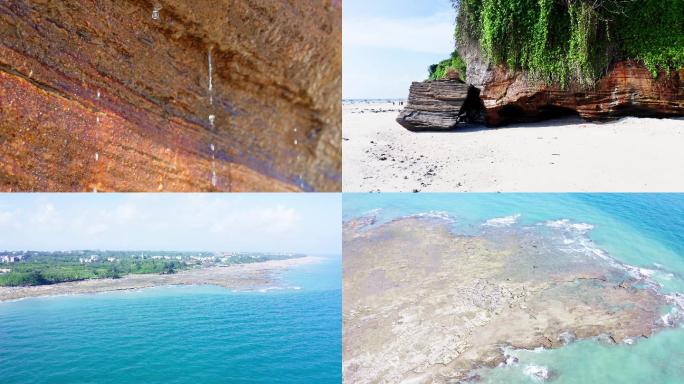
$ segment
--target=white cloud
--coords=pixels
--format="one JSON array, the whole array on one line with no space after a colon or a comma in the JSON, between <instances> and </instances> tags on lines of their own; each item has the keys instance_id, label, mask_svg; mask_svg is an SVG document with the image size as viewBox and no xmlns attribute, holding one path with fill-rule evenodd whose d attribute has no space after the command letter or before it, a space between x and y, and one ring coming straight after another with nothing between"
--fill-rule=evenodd
<instances>
[{"instance_id":1,"label":"white cloud","mask_svg":"<svg viewBox=\"0 0 684 384\"><path fill-rule=\"evenodd\" d=\"M98 234L103 233L109 230L109 225L105 223L101 222L92 222L85 228L85 232L90 235L94 235Z\"/></svg>"},{"instance_id":2,"label":"white cloud","mask_svg":"<svg viewBox=\"0 0 684 384\"><path fill-rule=\"evenodd\" d=\"M228 233L232 234L249 233L256 231L269 234L284 234L292 231L300 220L300 216L296 210L292 208L279 205L274 207L263 207L232 213L222 217L215 218L211 224L210 231L217 233Z\"/></svg>"},{"instance_id":3,"label":"white cloud","mask_svg":"<svg viewBox=\"0 0 684 384\"><path fill-rule=\"evenodd\" d=\"M119 205L116 210L116 216L119 220L126 221L133 219L137 216L137 209L135 205L128 203L124 203L126 204Z\"/></svg>"},{"instance_id":4,"label":"white cloud","mask_svg":"<svg viewBox=\"0 0 684 384\"><path fill-rule=\"evenodd\" d=\"M398 48L409 51L429 53L450 53L454 48L453 35L454 31L453 12L442 12L427 17L417 18L395 18L373 17L345 18L343 26L343 45L348 46L364 46L375 47Z\"/></svg>"},{"instance_id":5,"label":"white cloud","mask_svg":"<svg viewBox=\"0 0 684 384\"><path fill-rule=\"evenodd\" d=\"M58 214L53 204L49 202L42 204L38 206L34 215L32 218L32 222L35 224L41 225L53 223L58 220Z\"/></svg>"},{"instance_id":6,"label":"white cloud","mask_svg":"<svg viewBox=\"0 0 684 384\"><path fill-rule=\"evenodd\" d=\"M6 225L11 223L14 219L14 212L6 211L0 211L0 225Z\"/></svg>"}]
</instances>

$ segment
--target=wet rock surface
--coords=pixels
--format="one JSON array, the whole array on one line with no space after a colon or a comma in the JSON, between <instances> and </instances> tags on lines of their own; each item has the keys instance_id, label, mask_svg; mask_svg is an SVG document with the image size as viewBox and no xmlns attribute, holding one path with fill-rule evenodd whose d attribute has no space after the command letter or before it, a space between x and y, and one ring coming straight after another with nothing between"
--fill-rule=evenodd
<instances>
[{"instance_id":1,"label":"wet rock surface","mask_svg":"<svg viewBox=\"0 0 684 384\"><path fill-rule=\"evenodd\" d=\"M562 223L549 223L541 233L539 227L521 228L507 226L513 219L497 219L486 222L477 236L461 236L451 232L449 219L435 215L405 218L382 224L364 217L348 221L344 228L343 287L343 373L345 381L362 383L379 382L431 382L444 383L478 379L471 374L474 368L507 363L504 347L533 349L538 347L555 348L577 339L600 337L617 340L650 335L663 325L658 312L668 303L668 299L649 286L642 276L609 257L596 257L597 253L574 252L582 237L573 231L583 231L580 225L559 229Z\"/></svg>"},{"instance_id":2,"label":"wet rock surface","mask_svg":"<svg viewBox=\"0 0 684 384\"><path fill-rule=\"evenodd\" d=\"M0 189L16 191L196 191L219 190L247 191L314 190L329 191L340 190L341 174L340 72L341 68L341 1L258 2L249 0L195 1L104 1L87 3L12 0L0 4Z\"/></svg>"},{"instance_id":3,"label":"wet rock surface","mask_svg":"<svg viewBox=\"0 0 684 384\"><path fill-rule=\"evenodd\" d=\"M413 82L409 91L408 102L397 118L397 122L405 128L413 131L428 130L448 130L456 128L462 108L468 94L468 85L458 80L444 80L417 82Z\"/></svg>"}]
</instances>

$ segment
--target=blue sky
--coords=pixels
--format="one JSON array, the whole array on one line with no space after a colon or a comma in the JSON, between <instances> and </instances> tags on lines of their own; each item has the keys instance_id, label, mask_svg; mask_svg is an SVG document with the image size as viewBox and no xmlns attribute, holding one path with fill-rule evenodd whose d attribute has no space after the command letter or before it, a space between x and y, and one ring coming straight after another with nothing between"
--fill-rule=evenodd
<instances>
[{"instance_id":1,"label":"blue sky","mask_svg":"<svg viewBox=\"0 0 684 384\"><path fill-rule=\"evenodd\" d=\"M0 194L0 250L47 250L98 249L127 250L132 249L234 251L281 251L317 254L341 254L341 200L339 194L288 193L283 194L33 194Z\"/></svg>"},{"instance_id":2,"label":"blue sky","mask_svg":"<svg viewBox=\"0 0 684 384\"><path fill-rule=\"evenodd\" d=\"M345 0L343 7L343 98L405 98L408 94L408 89L412 81L420 81L426 79L428 66L449 57L454 47L454 33L455 12L449 0Z\"/></svg>"}]
</instances>

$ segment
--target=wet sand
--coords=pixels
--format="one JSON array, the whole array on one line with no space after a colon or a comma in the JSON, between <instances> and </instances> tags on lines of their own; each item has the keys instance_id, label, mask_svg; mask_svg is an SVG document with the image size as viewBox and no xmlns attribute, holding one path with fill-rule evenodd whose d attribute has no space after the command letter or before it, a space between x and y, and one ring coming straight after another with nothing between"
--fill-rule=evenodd
<instances>
[{"instance_id":1,"label":"wet sand","mask_svg":"<svg viewBox=\"0 0 684 384\"><path fill-rule=\"evenodd\" d=\"M118 279L96 279L48 285L25 287L0 287L0 301L15 300L30 297L94 293L123 290L129 290L171 285L215 285L234 290L253 290L278 286L277 273L296 266L320 262L320 258L311 256L284 260L273 260L264 262L234 265L223 267L213 267L184 270L174 274L161 275L157 274L131 274Z\"/></svg>"},{"instance_id":2,"label":"wet sand","mask_svg":"<svg viewBox=\"0 0 684 384\"><path fill-rule=\"evenodd\" d=\"M364 383L447 383L469 379L474 369L506 364L506 348L555 348L573 340L597 337L609 343L619 343L650 336L659 329L669 325L660 316L661 310L672 301L648 281L648 277L613 259L594 252L568 252L566 248L580 246L582 226L559 228L567 223L559 222L539 227L519 228L503 220L487 222L476 236L455 235L449 228L450 222L444 218L409 217L378 225L365 217L345 223L343 250L343 373L345 382Z\"/></svg>"},{"instance_id":3,"label":"wet sand","mask_svg":"<svg viewBox=\"0 0 684 384\"><path fill-rule=\"evenodd\" d=\"M684 191L684 179L677 175L684 166L684 157L680 154L684 143L684 119L625 118L607 123L589 123L576 118L565 118L529 124L517 124L495 129L482 126L472 126L450 132L410 132L395 122L401 106L390 103L356 103L343 105L343 191L348 192L402 192L425 191L452 192L456 191L507 192L529 191L542 192L587 191Z\"/></svg>"}]
</instances>

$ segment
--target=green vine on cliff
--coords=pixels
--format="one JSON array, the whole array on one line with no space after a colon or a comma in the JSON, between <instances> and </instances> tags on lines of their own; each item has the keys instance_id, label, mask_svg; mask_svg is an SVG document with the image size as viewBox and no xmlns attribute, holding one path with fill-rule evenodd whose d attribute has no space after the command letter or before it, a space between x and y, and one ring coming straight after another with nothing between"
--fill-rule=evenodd
<instances>
[{"instance_id":1,"label":"green vine on cliff","mask_svg":"<svg viewBox=\"0 0 684 384\"><path fill-rule=\"evenodd\" d=\"M440 63L431 65L428 69L429 75L427 80L440 80L449 77L450 73L456 74L458 78L465 80L466 68L466 63L460 56L457 51L451 53L451 57L440 62Z\"/></svg>"},{"instance_id":2,"label":"green vine on cliff","mask_svg":"<svg viewBox=\"0 0 684 384\"><path fill-rule=\"evenodd\" d=\"M684 0L452 0L457 10L456 36L458 46L477 41L484 57L494 64L505 64L510 68L528 71L532 77L548 82L555 82L565 86L569 83L590 84L606 72L611 63L620 60L636 60L641 62L656 76L659 71L669 71L684 68Z\"/></svg>"}]
</instances>

